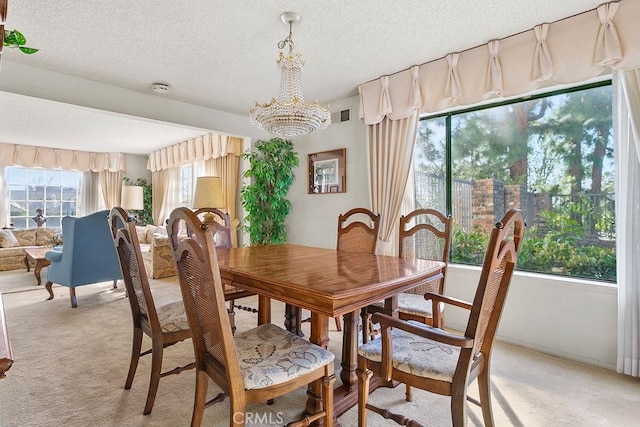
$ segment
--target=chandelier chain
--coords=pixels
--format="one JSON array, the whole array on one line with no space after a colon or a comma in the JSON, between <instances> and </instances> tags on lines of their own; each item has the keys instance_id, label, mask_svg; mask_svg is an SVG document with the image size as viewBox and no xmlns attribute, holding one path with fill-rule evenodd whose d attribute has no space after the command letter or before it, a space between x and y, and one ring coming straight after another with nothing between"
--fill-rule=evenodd
<instances>
[{"instance_id":1,"label":"chandelier chain","mask_svg":"<svg viewBox=\"0 0 640 427\"><path fill-rule=\"evenodd\" d=\"M294 43L292 37L292 23L293 22L289 21L289 35L284 39L280 41L279 41L277 45L279 49L284 49L287 44L289 46L289 50L290 54L293 51L294 47Z\"/></svg>"}]
</instances>

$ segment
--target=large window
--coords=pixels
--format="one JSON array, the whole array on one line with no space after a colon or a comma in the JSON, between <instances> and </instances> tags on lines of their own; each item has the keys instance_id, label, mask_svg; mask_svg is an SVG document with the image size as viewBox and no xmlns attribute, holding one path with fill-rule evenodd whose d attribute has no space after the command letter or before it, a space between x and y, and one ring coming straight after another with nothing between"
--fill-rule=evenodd
<instances>
[{"instance_id":1,"label":"large window","mask_svg":"<svg viewBox=\"0 0 640 427\"><path fill-rule=\"evenodd\" d=\"M523 209L527 223L525 242L516 268L522 270L616 282L615 250L614 173L612 130L612 94L610 81L559 92L422 119L419 126L414 156L416 207L431 207L453 214L452 262L479 265L482 261L490 228L512 207Z\"/></svg>"},{"instance_id":2,"label":"large window","mask_svg":"<svg viewBox=\"0 0 640 427\"><path fill-rule=\"evenodd\" d=\"M45 215L48 219L45 226L51 228L61 228L61 218L66 215L76 216L79 197L82 173L71 171L41 169L37 168L7 167L5 171L6 184L8 189L9 199L9 220L15 228L20 229L34 227L35 223L30 219L37 215L36 209L43 209Z\"/></svg>"}]
</instances>

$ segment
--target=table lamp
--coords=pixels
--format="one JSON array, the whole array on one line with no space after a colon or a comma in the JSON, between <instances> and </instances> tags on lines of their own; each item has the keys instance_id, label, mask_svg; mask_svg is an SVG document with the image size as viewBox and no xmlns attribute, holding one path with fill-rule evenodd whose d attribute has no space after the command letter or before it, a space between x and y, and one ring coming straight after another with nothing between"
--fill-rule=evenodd
<instances>
[{"instance_id":1,"label":"table lamp","mask_svg":"<svg viewBox=\"0 0 640 427\"><path fill-rule=\"evenodd\" d=\"M192 209L209 208L213 208L222 209L226 207L223 196L221 178L214 176L202 176L197 178L195 188L194 197L192 205ZM209 222L214 220L215 216L210 213L205 213L204 218L205 222Z\"/></svg>"},{"instance_id":2,"label":"table lamp","mask_svg":"<svg viewBox=\"0 0 640 427\"><path fill-rule=\"evenodd\" d=\"M129 218L132 218L137 224L137 215L131 213L137 211L142 211L144 208L143 186L123 186L122 189L121 203L121 207L131 214Z\"/></svg>"}]
</instances>

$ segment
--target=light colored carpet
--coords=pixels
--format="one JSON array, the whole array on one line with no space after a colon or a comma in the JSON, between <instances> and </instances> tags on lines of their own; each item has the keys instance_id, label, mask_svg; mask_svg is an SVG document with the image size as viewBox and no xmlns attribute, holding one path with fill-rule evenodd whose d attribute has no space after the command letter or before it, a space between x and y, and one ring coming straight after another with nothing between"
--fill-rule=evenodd
<instances>
[{"instance_id":1,"label":"light colored carpet","mask_svg":"<svg viewBox=\"0 0 640 427\"><path fill-rule=\"evenodd\" d=\"M194 390L194 370L161 379L153 413L144 417L142 412L147 393L150 358L142 358L131 390L123 390L130 356L131 324L129 308L122 285L116 290L111 289L111 282L77 288L79 308L70 309L67 287L54 287L56 299L46 302L47 291L35 285L34 274L19 270L0 273L0 283L15 362L5 379L0 380L0 426L187 426L190 422ZM494 348L492 377L494 414L497 426L637 426L640 419L640 381L613 372L565 360L499 342ZM393 389L379 389L372 394L372 402L387 402L389 406L429 426L450 426L449 399L414 390L414 402L404 402L404 385ZM277 400L272 407L260 404L250 405L249 411L278 426L297 418L304 406L305 392L301 389ZM190 341L167 348L163 367L170 368L188 363L193 358L193 349ZM228 400L206 409L204 426L226 426L229 422ZM255 315L245 312L237 312L238 329L243 330L255 325ZM338 419L343 427L357 425L355 407ZM469 405L469 425L482 425L480 409ZM370 412L370 426L394 426L392 422ZM330 349L340 356L340 333L332 332ZM273 322L282 323L282 304L273 302ZM211 383L208 393L213 397L219 390ZM471 385L471 394L477 396L476 387Z\"/></svg>"}]
</instances>

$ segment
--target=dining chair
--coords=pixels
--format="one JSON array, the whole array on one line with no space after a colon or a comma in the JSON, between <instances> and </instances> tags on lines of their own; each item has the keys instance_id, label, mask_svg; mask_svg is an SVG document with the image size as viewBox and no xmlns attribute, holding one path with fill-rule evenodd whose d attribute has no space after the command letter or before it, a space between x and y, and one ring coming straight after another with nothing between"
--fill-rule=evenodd
<instances>
[{"instance_id":1,"label":"dining chair","mask_svg":"<svg viewBox=\"0 0 640 427\"><path fill-rule=\"evenodd\" d=\"M231 222L230 215L216 208L200 208L194 211L195 216L202 217L202 222L207 225L214 236L215 247L228 249L232 247L231 230ZM235 333L235 309L237 308L246 311L257 313L258 310L247 306L235 305L236 299L245 298L256 294L246 291L223 282L224 286L225 298L228 303L228 311L231 318L232 329Z\"/></svg>"},{"instance_id":2,"label":"dining chair","mask_svg":"<svg viewBox=\"0 0 640 427\"><path fill-rule=\"evenodd\" d=\"M172 374L177 374L186 369L191 369L195 366L193 362L183 367L178 367L162 374L163 349L178 342L191 338L191 335L179 287L174 285L164 288L155 296L150 287L143 261L135 225L135 218L130 217L126 211L120 207L114 207L110 212L108 217L111 233L118 257L129 301L133 323L133 340L130 364L124 389L130 390L140 357L151 353L152 358L149 388L143 414L148 415L152 410L161 377ZM143 352L141 350L144 333L151 338L151 349Z\"/></svg>"},{"instance_id":3,"label":"dining chair","mask_svg":"<svg viewBox=\"0 0 640 427\"><path fill-rule=\"evenodd\" d=\"M417 209L406 215L401 216L399 222L399 257L429 259L448 263L449 259L451 240L451 217L433 209ZM427 292L443 294L444 290L446 266L442 271L442 277L422 284L408 291L398 294L398 310L399 318L405 320L415 320L432 326L432 306L430 302L425 300L423 296ZM363 342L368 342L369 338L376 335L377 331L373 330L370 316L374 313L384 311L384 303L380 302L361 309L361 313L363 329ZM443 312L439 317L443 322ZM436 325L442 329L444 325ZM442 304L437 307L442 309ZM368 325L367 329L363 325Z\"/></svg>"},{"instance_id":4,"label":"dining chair","mask_svg":"<svg viewBox=\"0 0 640 427\"><path fill-rule=\"evenodd\" d=\"M333 411L334 357L332 353L270 323L261 325L233 336L229 319L224 302L224 291L219 269L213 235L191 210L181 207L172 212L167 226L189 324L193 333L193 342L196 364L196 381L194 405L191 426L198 426L202 423L209 378L213 380L223 391L208 403L220 402L226 397L230 397L230 426L242 426L245 422L246 404L268 401L317 380L322 381L322 410L315 414L309 414L299 421L291 424L295 426L309 425L316 420L323 420L325 426L333 426ZM187 237L180 240L178 233L181 223L186 227Z\"/></svg>"},{"instance_id":5,"label":"dining chair","mask_svg":"<svg viewBox=\"0 0 640 427\"><path fill-rule=\"evenodd\" d=\"M381 215L364 208L354 208L344 213L339 215L337 229L337 250L346 252L369 253L374 254L376 250L380 226ZM297 330L300 331L300 323L311 321L310 318L301 319L301 315L302 311L298 307L296 317L298 323ZM334 318L337 331L342 331L342 323L339 317Z\"/></svg>"},{"instance_id":6,"label":"dining chair","mask_svg":"<svg viewBox=\"0 0 640 427\"><path fill-rule=\"evenodd\" d=\"M466 400L481 406L485 426L493 426L490 385L490 372L491 350L512 275L522 244L525 226L522 211L512 208L491 232L473 304L434 293L425 293L425 299L431 299L433 306L434 324L439 324L439 311L434 307L440 303L450 304L470 311L464 335L456 334L415 321L406 321L380 313L374 314L381 326L381 337L362 345L358 350L358 426L367 426L367 409L406 426L416 422L369 403L369 383L374 371L387 381L398 381L436 394L449 396L453 426L464 426L466 422ZM467 386L477 378L479 390L479 401L467 396ZM409 389L406 398L410 402L412 397Z\"/></svg>"}]
</instances>

